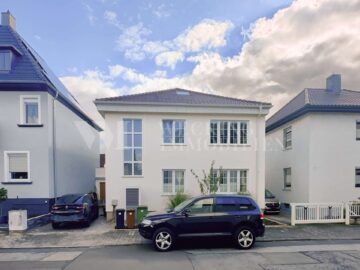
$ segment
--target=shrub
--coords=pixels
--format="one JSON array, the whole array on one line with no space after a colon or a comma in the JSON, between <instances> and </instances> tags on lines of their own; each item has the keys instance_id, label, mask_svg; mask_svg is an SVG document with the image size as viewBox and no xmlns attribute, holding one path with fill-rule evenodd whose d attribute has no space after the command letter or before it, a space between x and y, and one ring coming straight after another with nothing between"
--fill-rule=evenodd
<instances>
[{"instance_id":1,"label":"shrub","mask_svg":"<svg viewBox=\"0 0 360 270\"><path fill-rule=\"evenodd\" d=\"M190 197L186 194L182 193L177 193L176 195L172 196L169 197L168 202L168 206L167 204L168 209L173 209L178 205L187 200Z\"/></svg>"},{"instance_id":2,"label":"shrub","mask_svg":"<svg viewBox=\"0 0 360 270\"><path fill-rule=\"evenodd\" d=\"M7 198L7 190L4 188L0 188L0 202L2 200L6 200Z\"/></svg>"}]
</instances>

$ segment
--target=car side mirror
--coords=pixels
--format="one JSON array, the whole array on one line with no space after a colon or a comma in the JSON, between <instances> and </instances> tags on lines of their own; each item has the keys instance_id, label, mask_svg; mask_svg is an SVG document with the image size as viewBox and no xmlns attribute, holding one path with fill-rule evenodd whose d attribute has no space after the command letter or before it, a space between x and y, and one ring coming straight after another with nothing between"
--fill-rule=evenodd
<instances>
[{"instance_id":1,"label":"car side mirror","mask_svg":"<svg viewBox=\"0 0 360 270\"><path fill-rule=\"evenodd\" d=\"M188 216L190 216L188 215L192 212L191 211L188 207L187 209L183 210L182 214L187 217Z\"/></svg>"}]
</instances>

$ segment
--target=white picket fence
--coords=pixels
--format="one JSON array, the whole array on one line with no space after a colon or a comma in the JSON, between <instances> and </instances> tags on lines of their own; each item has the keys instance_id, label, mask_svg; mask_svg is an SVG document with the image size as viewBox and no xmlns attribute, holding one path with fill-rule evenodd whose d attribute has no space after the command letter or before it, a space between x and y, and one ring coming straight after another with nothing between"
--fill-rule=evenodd
<instances>
[{"instance_id":1,"label":"white picket fence","mask_svg":"<svg viewBox=\"0 0 360 270\"><path fill-rule=\"evenodd\" d=\"M291 203L291 225L302 224L327 223L343 223L350 224L350 219L355 218L360 218L360 202L349 202L345 203Z\"/></svg>"}]
</instances>

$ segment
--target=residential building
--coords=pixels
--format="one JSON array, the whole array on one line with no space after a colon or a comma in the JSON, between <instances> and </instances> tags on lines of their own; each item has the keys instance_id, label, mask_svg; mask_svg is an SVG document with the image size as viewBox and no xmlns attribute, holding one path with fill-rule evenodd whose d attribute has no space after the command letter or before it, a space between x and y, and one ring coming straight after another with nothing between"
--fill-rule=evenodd
<instances>
[{"instance_id":1,"label":"residential building","mask_svg":"<svg viewBox=\"0 0 360 270\"><path fill-rule=\"evenodd\" d=\"M266 160L266 187L278 197L284 203L298 202L306 203L337 202L343 202L357 199L360 195L360 92L341 88L341 75L333 75L326 79L326 89L305 89L266 121L266 141L267 145Z\"/></svg>"},{"instance_id":2,"label":"residential building","mask_svg":"<svg viewBox=\"0 0 360 270\"><path fill-rule=\"evenodd\" d=\"M147 205L150 210L166 210L169 197L180 191L193 196L200 194L199 186L192 172L202 177L204 170L209 171L212 161L216 162L214 167L223 171L223 178L218 193L249 193L257 200L260 205L264 207L265 147L265 117L271 105L267 103L250 101L202 93L181 89L171 89L160 91L101 99L95 101L98 110L104 118L107 128L105 132L106 158L106 210L111 218L113 205L119 208L132 208L140 205Z\"/></svg>"},{"instance_id":3,"label":"residential building","mask_svg":"<svg viewBox=\"0 0 360 270\"><path fill-rule=\"evenodd\" d=\"M0 27L0 162L0 187L7 188L9 200L2 202L3 213L10 209L27 209L30 215L48 213L55 197L70 193L84 193L95 189L95 169L98 163L99 155L99 134L100 128L85 114L75 99L48 67L44 61L16 31L15 20L9 12L3 12L2 17L2 23Z\"/></svg>"}]
</instances>

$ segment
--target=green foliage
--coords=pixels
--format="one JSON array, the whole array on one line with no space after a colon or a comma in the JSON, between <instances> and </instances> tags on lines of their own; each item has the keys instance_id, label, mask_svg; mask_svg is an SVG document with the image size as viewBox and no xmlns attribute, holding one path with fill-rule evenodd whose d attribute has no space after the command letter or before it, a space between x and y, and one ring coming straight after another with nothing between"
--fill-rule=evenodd
<instances>
[{"instance_id":1,"label":"green foliage","mask_svg":"<svg viewBox=\"0 0 360 270\"><path fill-rule=\"evenodd\" d=\"M0 188L0 202L2 200L6 200L7 198L7 190L4 188Z\"/></svg>"},{"instance_id":2,"label":"green foliage","mask_svg":"<svg viewBox=\"0 0 360 270\"><path fill-rule=\"evenodd\" d=\"M182 193L177 193L176 195L172 196L169 197L167 206L169 210L170 209L174 209L175 207L183 202L189 198L190 197L186 194Z\"/></svg>"},{"instance_id":3,"label":"green foliage","mask_svg":"<svg viewBox=\"0 0 360 270\"><path fill-rule=\"evenodd\" d=\"M196 179L199 185L200 190L203 195L212 194L217 192L219 188L219 186L223 179L222 174L223 176L223 171L221 166L218 170L214 169L215 161L212 161L209 171L207 173L204 169L203 172L203 177L201 177L192 170L191 171L191 172Z\"/></svg>"}]
</instances>

